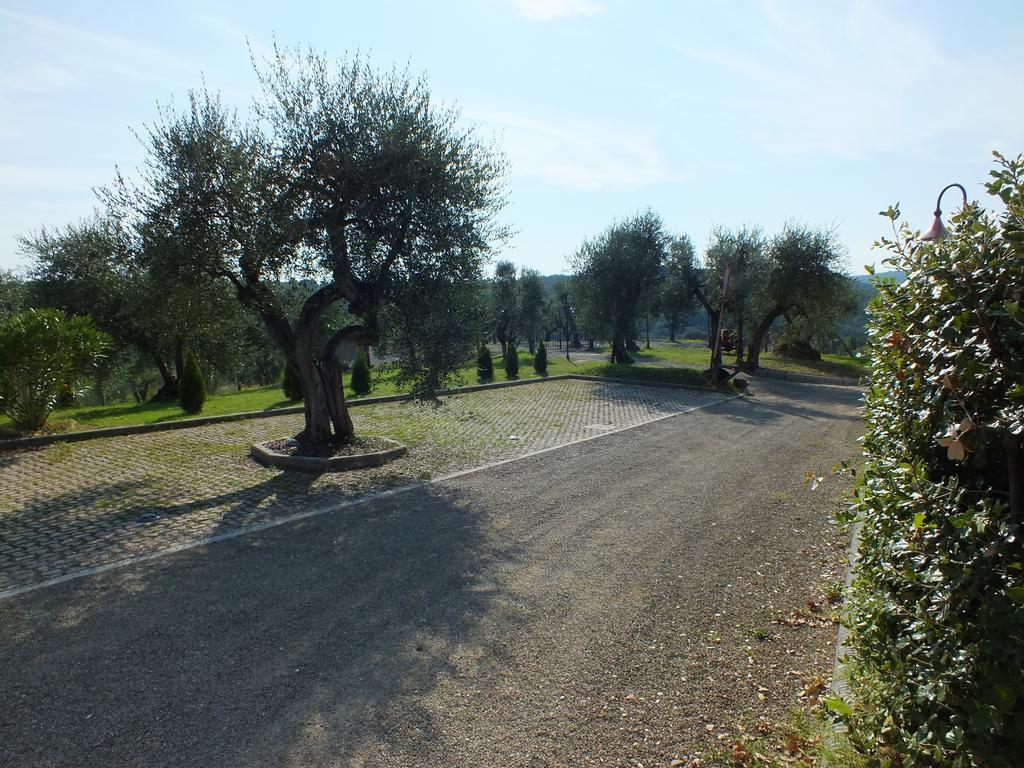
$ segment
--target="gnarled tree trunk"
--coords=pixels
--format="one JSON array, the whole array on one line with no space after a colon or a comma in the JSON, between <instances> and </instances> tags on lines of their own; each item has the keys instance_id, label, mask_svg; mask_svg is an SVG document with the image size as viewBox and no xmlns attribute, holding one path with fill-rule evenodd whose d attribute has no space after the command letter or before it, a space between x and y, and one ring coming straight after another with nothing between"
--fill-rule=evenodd
<instances>
[{"instance_id":1,"label":"gnarled tree trunk","mask_svg":"<svg viewBox=\"0 0 1024 768\"><path fill-rule=\"evenodd\" d=\"M153 395L153 400L176 400L178 396L178 379L161 355L157 353L152 353L153 360L161 377L161 385L157 392Z\"/></svg>"},{"instance_id":2,"label":"gnarled tree trunk","mask_svg":"<svg viewBox=\"0 0 1024 768\"><path fill-rule=\"evenodd\" d=\"M764 339L771 326L777 318L785 314L787 308L780 306L776 306L764 317L755 329L749 343L747 358L743 369L749 373L755 372L759 366L759 358Z\"/></svg>"},{"instance_id":3,"label":"gnarled tree trunk","mask_svg":"<svg viewBox=\"0 0 1024 768\"><path fill-rule=\"evenodd\" d=\"M611 355L611 362L625 364L632 363L632 359L628 352L627 346L631 328L629 323L624 323L620 321L616 323L613 335Z\"/></svg>"}]
</instances>

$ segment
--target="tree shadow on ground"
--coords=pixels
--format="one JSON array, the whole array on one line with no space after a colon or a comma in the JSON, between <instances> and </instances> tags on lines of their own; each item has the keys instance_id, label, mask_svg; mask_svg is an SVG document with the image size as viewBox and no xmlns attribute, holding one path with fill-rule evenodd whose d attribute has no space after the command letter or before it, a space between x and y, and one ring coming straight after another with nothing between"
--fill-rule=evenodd
<instances>
[{"instance_id":1,"label":"tree shadow on ground","mask_svg":"<svg viewBox=\"0 0 1024 768\"><path fill-rule=\"evenodd\" d=\"M769 386L771 395L767 397L758 394L758 382L753 383L747 393L729 401L728 405L718 411L725 418L753 424L760 424L787 416L805 419L823 419L859 422L863 419L859 408L864 394L857 388L772 381Z\"/></svg>"},{"instance_id":2,"label":"tree shadow on ground","mask_svg":"<svg viewBox=\"0 0 1024 768\"><path fill-rule=\"evenodd\" d=\"M373 485L347 489L332 487L312 489L320 475L312 472L282 471L243 487L219 492L208 488L202 474L190 479L191 487L166 489L156 478L109 482L99 479L85 487L30 500L0 515L0 568L8 569L13 555L34 550L39 552L38 564L20 563L13 576L21 587L59 574L50 572L55 566L62 573L94 567L228 533L308 509L329 506L356 499L370 492L409 484L409 478L385 473L374 478ZM168 495L184 490L190 500L177 502L168 499Z\"/></svg>"},{"instance_id":3,"label":"tree shadow on ground","mask_svg":"<svg viewBox=\"0 0 1024 768\"><path fill-rule=\"evenodd\" d=\"M515 627L520 611L493 603L497 588L482 575L490 562L515 555L492 547L481 533L479 517L457 494L427 487L394 495L354 508L181 553L0 602L1 688L9 698L0 720L5 765L190 765L375 764L381 755L415 764L441 748L440 733L453 724L438 722L427 698L443 677L467 673L465 662L453 669L452 651L487 611L510 611L502 626ZM478 658L500 665L505 650L496 637Z\"/></svg>"}]
</instances>

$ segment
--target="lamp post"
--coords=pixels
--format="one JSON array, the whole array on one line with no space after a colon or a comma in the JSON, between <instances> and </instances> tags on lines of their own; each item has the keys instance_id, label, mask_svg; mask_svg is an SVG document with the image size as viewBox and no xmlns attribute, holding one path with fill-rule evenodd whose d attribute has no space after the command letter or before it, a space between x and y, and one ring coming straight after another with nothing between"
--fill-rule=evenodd
<instances>
[{"instance_id":1,"label":"lamp post","mask_svg":"<svg viewBox=\"0 0 1024 768\"><path fill-rule=\"evenodd\" d=\"M945 192L954 187L960 190L962 194L964 208L967 204L967 194L965 188L956 182L948 185L942 189L937 199L933 223L927 232L921 236L920 240L929 241L939 240L948 236L948 232L941 219L941 200Z\"/></svg>"}]
</instances>

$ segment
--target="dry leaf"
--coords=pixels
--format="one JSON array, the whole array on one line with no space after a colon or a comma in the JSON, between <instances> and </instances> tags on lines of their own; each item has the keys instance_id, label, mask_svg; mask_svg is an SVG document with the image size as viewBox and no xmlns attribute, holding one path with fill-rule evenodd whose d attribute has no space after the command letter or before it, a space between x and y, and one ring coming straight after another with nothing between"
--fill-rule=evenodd
<instances>
[{"instance_id":1,"label":"dry leaf","mask_svg":"<svg viewBox=\"0 0 1024 768\"><path fill-rule=\"evenodd\" d=\"M826 684L824 680L821 676L816 676L804 684L800 698L813 698L818 696L826 688Z\"/></svg>"},{"instance_id":2,"label":"dry leaf","mask_svg":"<svg viewBox=\"0 0 1024 768\"><path fill-rule=\"evenodd\" d=\"M938 444L943 447L947 448L947 455L950 460L957 461L963 461L966 457L966 448L960 440L954 437L944 437L937 440Z\"/></svg>"}]
</instances>

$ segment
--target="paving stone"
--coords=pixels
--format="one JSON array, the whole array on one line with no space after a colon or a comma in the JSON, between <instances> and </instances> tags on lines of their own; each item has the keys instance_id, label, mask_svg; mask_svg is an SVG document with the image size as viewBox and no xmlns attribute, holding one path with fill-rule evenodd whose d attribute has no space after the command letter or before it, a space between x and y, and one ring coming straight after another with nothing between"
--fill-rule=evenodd
<instances>
[{"instance_id":1,"label":"paving stone","mask_svg":"<svg viewBox=\"0 0 1024 768\"><path fill-rule=\"evenodd\" d=\"M308 509L325 507L370 493L536 451L707 404L722 397L712 392L566 380L461 394L433 403L397 402L352 409L357 433L394 437L410 446L408 455L383 467L321 475L265 468L248 457L249 443L292 435L302 428L301 414L210 425L183 430L108 438L5 453L0 475L0 591L29 585L75 570L107 564L229 532Z\"/></svg>"}]
</instances>

